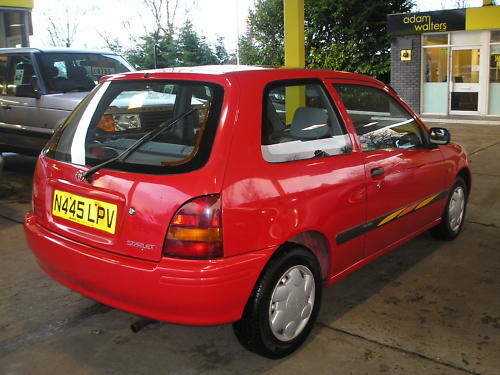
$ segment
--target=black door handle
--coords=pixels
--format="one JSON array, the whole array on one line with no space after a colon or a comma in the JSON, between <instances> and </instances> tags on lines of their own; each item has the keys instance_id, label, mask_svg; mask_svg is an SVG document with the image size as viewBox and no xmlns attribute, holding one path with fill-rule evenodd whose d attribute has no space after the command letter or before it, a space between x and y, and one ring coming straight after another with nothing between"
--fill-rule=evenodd
<instances>
[{"instance_id":1,"label":"black door handle","mask_svg":"<svg viewBox=\"0 0 500 375\"><path fill-rule=\"evenodd\" d=\"M380 167L376 168L371 169L371 175L374 177L379 176L384 174L385 172L384 168Z\"/></svg>"}]
</instances>

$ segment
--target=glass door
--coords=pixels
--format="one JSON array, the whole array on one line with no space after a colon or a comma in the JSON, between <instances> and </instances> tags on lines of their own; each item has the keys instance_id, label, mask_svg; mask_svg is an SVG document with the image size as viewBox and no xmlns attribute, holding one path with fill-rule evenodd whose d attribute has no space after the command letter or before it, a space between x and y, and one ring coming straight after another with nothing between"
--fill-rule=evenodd
<instances>
[{"instance_id":1,"label":"glass door","mask_svg":"<svg viewBox=\"0 0 500 375\"><path fill-rule=\"evenodd\" d=\"M450 112L461 113L465 112L474 113L478 112L479 97L480 55L480 47L467 48L452 48L450 71Z\"/></svg>"}]
</instances>

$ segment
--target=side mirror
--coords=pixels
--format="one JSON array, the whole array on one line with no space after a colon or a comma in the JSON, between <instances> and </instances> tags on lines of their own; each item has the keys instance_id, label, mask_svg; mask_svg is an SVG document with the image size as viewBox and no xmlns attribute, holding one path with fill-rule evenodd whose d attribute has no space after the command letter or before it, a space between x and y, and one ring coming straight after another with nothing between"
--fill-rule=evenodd
<instances>
[{"instance_id":1,"label":"side mirror","mask_svg":"<svg viewBox=\"0 0 500 375\"><path fill-rule=\"evenodd\" d=\"M15 89L15 96L22 97L30 97L39 99L41 95L40 95L39 91L35 88L33 84L20 84L22 85L17 85Z\"/></svg>"},{"instance_id":2,"label":"side mirror","mask_svg":"<svg viewBox=\"0 0 500 375\"><path fill-rule=\"evenodd\" d=\"M448 130L444 128L443 128L434 127L429 129L429 140L431 144L436 145L445 145L449 144L450 140L450 134Z\"/></svg>"}]
</instances>

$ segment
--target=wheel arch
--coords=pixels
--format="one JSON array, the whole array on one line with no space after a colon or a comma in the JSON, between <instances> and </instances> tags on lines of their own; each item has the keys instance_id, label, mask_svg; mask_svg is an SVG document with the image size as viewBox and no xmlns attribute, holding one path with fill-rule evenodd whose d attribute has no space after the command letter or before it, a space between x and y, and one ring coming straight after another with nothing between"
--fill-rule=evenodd
<instances>
[{"instance_id":1,"label":"wheel arch","mask_svg":"<svg viewBox=\"0 0 500 375\"><path fill-rule=\"evenodd\" d=\"M295 235L278 248L275 254L280 253L288 248L292 246L299 246L303 247L312 253L316 258L319 264L323 280L327 280L330 263L330 247L327 239L321 232L315 231L307 231Z\"/></svg>"},{"instance_id":2,"label":"wheel arch","mask_svg":"<svg viewBox=\"0 0 500 375\"><path fill-rule=\"evenodd\" d=\"M467 199L469 196L471 191L471 187L472 179L470 170L466 167L464 167L458 172L457 177L461 177L464 181L466 185L467 191Z\"/></svg>"}]
</instances>

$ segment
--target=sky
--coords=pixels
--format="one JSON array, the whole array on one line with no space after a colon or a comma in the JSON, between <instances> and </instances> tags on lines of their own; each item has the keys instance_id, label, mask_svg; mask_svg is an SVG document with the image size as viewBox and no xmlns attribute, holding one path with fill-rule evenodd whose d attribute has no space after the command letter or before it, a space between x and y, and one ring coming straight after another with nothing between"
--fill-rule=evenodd
<instances>
[{"instance_id":1,"label":"sky","mask_svg":"<svg viewBox=\"0 0 500 375\"><path fill-rule=\"evenodd\" d=\"M61 24L65 23L64 3L68 3L69 17L72 25L77 25L77 33L72 47L79 48L105 49L106 44L99 33L114 38L118 38L121 44L125 46L133 45L129 35L139 36L144 34L152 29L151 17L144 6L142 0L87 0L83 1L71 0L35 0L35 6L32 13L34 34L30 39L30 45L34 47L50 47L47 30L50 17ZM210 43L214 43L218 36L224 37L226 48L230 53L235 51L238 38L245 32L246 20L250 7L254 5L254 0L180 0L176 16L177 26L181 26L185 19L189 18L200 35L205 36ZM416 0L416 10L423 11L455 8L456 0ZM469 7L477 7L482 5L482 0L468 0ZM128 24L128 29L122 25L124 21Z\"/></svg>"}]
</instances>

